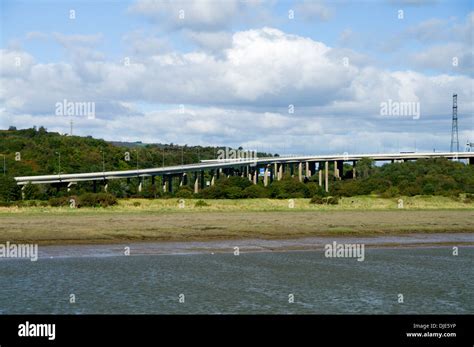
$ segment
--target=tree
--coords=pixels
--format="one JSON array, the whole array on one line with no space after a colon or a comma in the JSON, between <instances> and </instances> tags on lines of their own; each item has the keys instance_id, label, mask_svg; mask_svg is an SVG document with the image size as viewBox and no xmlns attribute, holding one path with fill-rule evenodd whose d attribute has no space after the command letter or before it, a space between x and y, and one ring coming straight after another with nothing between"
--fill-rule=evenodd
<instances>
[{"instance_id":1,"label":"tree","mask_svg":"<svg viewBox=\"0 0 474 347\"><path fill-rule=\"evenodd\" d=\"M21 192L19 187L13 177L5 176L0 176L0 200L8 202L19 200L21 196Z\"/></svg>"}]
</instances>

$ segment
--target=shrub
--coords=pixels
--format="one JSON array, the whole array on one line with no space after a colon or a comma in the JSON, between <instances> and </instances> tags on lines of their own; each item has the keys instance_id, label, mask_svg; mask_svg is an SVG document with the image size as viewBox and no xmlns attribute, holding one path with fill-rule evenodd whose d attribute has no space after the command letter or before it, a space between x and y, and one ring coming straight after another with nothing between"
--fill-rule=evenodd
<instances>
[{"instance_id":1,"label":"shrub","mask_svg":"<svg viewBox=\"0 0 474 347\"><path fill-rule=\"evenodd\" d=\"M194 206L197 207L202 207L211 206L203 200L199 200L197 201L196 202Z\"/></svg>"},{"instance_id":2,"label":"shrub","mask_svg":"<svg viewBox=\"0 0 474 347\"><path fill-rule=\"evenodd\" d=\"M67 197L57 197L53 198L50 198L48 201L49 206L54 207L59 207L68 206L69 204L69 198Z\"/></svg>"},{"instance_id":3,"label":"shrub","mask_svg":"<svg viewBox=\"0 0 474 347\"><path fill-rule=\"evenodd\" d=\"M263 187L259 185L253 185L248 187L243 190L242 194L244 198L268 198L269 196L269 191Z\"/></svg>"},{"instance_id":4,"label":"shrub","mask_svg":"<svg viewBox=\"0 0 474 347\"><path fill-rule=\"evenodd\" d=\"M86 193L78 197L77 207L107 207L112 206L117 204L117 200L115 196L111 194L107 193Z\"/></svg>"},{"instance_id":5,"label":"shrub","mask_svg":"<svg viewBox=\"0 0 474 347\"><path fill-rule=\"evenodd\" d=\"M141 206L141 203L137 201L134 201L133 204L134 207L138 207Z\"/></svg>"},{"instance_id":6,"label":"shrub","mask_svg":"<svg viewBox=\"0 0 474 347\"><path fill-rule=\"evenodd\" d=\"M400 195L400 192L398 188L396 187L391 187L381 194L381 197L386 198L391 198L396 197Z\"/></svg>"},{"instance_id":7,"label":"shrub","mask_svg":"<svg viewBox=\"0 0 474 347\"><path fill-rule=\"evenodd\" d=\"M310 201L311 204L324 204L324 200L323 197L315 195L315 196L312 197Z\"/></svg>"},{"instance_id":8,"label":"shrub","mask_svg":"<svg viewBox=\"0 0 474 347\"><path fill-rule=\"evenodd\" d=\"M334 205L339 203L339 200L340 198L336 196L322 197L318 196L314 196L310 201L311 204L319 204Z\"/></svg>"},{"instance_id":9,"label":"shrub","mask_svg":"<svg viewBox=\"0 0 474 347\"><path fill-rule=\"evenodd\" d=\"M176 194L176 197L181 198L192 198L193 196L193 191L190 187L184 186L179 188Z\"/></svg>"}]
</instances>

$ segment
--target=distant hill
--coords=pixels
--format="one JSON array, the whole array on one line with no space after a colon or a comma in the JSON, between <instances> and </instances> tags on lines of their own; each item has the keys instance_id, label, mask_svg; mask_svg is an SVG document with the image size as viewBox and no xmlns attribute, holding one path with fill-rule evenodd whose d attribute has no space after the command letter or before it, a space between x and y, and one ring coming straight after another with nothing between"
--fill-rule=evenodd
<instances>
[{"instance_id":1,"label":"distant hill","mask_svg":"<svg viewBox=\"0 0 474 347\"><path fill-rule=\"evenodd\" d=\"M91 137L69 136L53 132L49 132L43 127L18 130L10 126L9 130L0 130L0 167L3 172L3 153L6 157L7 176L17 176L51 174L58 173L59 167L59 152L60 156L61 173L68 173L102 171L104 158L105 170L117 170L136 169L138 152L138 168L146 168L195 163L200 160L216 158L218 147L186 146L180 146L172 144L146 144L139 142L109 142ZM269 154L259 153L263 156Z\"/></svg>"}]
</instances>

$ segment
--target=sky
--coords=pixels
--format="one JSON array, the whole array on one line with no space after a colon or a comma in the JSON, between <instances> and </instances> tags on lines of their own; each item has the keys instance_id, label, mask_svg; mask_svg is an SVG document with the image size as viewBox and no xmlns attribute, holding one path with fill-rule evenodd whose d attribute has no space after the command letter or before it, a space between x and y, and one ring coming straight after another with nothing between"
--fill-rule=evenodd
<instances>
[{"instance_id":1,"label":"sky","mask_svg":"<svg viewBox=\"0 0 474 347\"><path fill-rule=\"evenodd\" d=\"M472 1L401 0L333 1L223 0L48 1L40 0L17 1L1 0L0 7L0 128L43 126L52 132L69 133L72 119L74 135L91 136L108 140L226 146L284 154L373 153L407 151L448 151L450 147L453 94L458 94L459 142L462 151L467 141L474 141L474 47L473 43L474 10ZM80 106L87 104L90 112L86 114Z\"/></svg>"}]
</instances>

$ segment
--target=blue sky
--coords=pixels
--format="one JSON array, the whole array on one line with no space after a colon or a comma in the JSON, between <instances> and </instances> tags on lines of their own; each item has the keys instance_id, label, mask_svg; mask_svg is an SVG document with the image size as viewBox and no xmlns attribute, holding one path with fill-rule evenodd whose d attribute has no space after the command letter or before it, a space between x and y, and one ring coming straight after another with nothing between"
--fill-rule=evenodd
<instances>
[{"instance_id":1,"label":"blue sky","mask_svg":"<svg viewBox=\"0 0 474 347\"><path fill-rule=\"evenodd\" d=\"M413 150L446 150L449 146L452 93L458 93L461 146L468 140L474 141L473 130L473 31L474 15L471 1L424 1L420 0L340 1L212 0L190 1L145 0L127 1L15 1L3 0L0 9L1 84L0 89L0 127L44 125L50 130L68 133L70 119L74 120L76 134L94 136L112 140L241 146L250 149L264 149L272 152L315 153L367 152ZM82 115L64 116L55 114L55 105L65 99L74 102L94 102L96 113L93 120ZM419 103L421 115L381 115L381 105L390 100L400 103ZM69 18L69 11L75 10L76 19ZM290 10L294 10L294 19L288 16ZM185 18L178 18L182 9ZM295 112L288 111L291 104Z\"/></svg>"}]
</instances>

